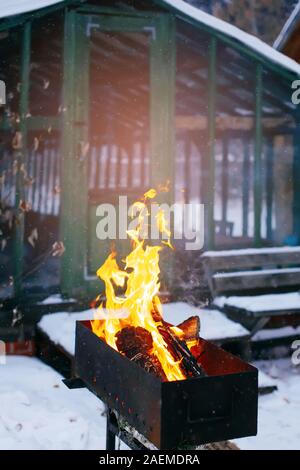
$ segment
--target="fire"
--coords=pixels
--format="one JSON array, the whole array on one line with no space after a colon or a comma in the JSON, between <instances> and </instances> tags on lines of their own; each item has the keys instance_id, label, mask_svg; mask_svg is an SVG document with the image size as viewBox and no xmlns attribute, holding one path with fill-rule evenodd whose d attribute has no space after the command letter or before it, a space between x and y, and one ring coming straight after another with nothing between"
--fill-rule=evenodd
<instances>
[{"instance_id":1,"label":"fire","mask_svg":"<svg viewBox=\"0 0 300 470\"><path fill-rule=\"evenodd\" d=\"M172 381L186 379L180 367L180 363L175 361L170 353L164 340L158 329L162 324L159 318L153 318L153 310L162 315L162 307L158 295L160 287L160 279L159 257L162 246L156 246L146 245L143 236L145 217L148 213L147 206L147 200L154 199L157 193L155 189L151 189L144 194L143 201L137 201L134 205L139 214L137 227L133 230L128 230L128 235L132 241L133 246L132 250L125 259L125 266L124 270L120 268L116 260L116 253L112 252L97 272L97 276L103 280L105 284L106 303L100 305L96 311L94 319L91 323L93 332L113 348L117 350L116 341L116 335L119 331L128 326L141 327L147 330L151 333L153 341L153 349L152 354L156 355L168 380ZM156 221L159 231L167 236L168 241L164 243L171 247L170 238L171 234L162 211L159 211ZM173 332L180 337L181 329L173 327ZM122 295L117 295L116 288L123 289Z\"/></svg>"}]
</instances>

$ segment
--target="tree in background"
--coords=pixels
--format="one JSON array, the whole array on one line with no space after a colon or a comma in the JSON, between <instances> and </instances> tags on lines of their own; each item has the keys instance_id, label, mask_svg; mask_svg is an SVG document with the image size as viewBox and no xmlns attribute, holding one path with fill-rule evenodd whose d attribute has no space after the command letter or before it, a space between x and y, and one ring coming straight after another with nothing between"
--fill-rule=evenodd
<instances>
[{"instance_id":1,"label":"tree in background","mask_svg":"<svg viewBox=\"0 0 300 470\"><path fill-rule=\"evenodd\" d=\"M259 37L267 43L272 44L281 30L284 24L292 12L297 2L296 0L206 0L185 0L189 3L205 11L238 27L247 32Z\"/></svg>"}]
</instances>

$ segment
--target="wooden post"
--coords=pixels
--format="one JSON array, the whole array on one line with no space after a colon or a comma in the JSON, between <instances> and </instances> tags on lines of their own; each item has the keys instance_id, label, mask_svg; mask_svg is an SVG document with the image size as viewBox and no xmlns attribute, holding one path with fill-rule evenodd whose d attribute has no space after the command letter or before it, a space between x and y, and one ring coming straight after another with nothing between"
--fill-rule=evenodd
<instances>
[{"instance_id":1,"label":"wooden post","mask_svg":"<svg viewBox=\"0 0 300 470\"><path fill-rule=\"evenodd\" d=\"M76 14L74 10L65 12L64 41L64 64L63 87L62 144L61 204L60 221L60 235L65 247L65 253L62 258L61 271L61 290L63 294L80 296L84 295L85 287L83 278L86 247L87 211L87 188L85 155L82 155L81 144L87 144L87 136L88 124L87 120L88 108L88 85L89 69L88 40L84 26L83 17Z\"/></svg>"},{"instance_id":2,"label":"wooden post","mask_svg":"<svg viewBox=\"0 0 300 470\"><path fill-rule=\"evenodd\" d=\"M173 192L175 147L174 142L175 114L175 47L175 27L174 18L170 15L161 14L157 20L156 36L152 38L151 47L150 95L150 132L151 184L155 185L164 184L169 180ZM166 195L170 203L173 199L172 195Z\"/></svg>"},{"instance_id":3,"label":"wooden post","mask_svg":"<svg viewBox=\"0 0 300 470\"><path fill-rule=\"evenodd\" d=\"M273 197L274 186L273 181L274 175L273 170L274 166L273 137L271 134L267 139L266 152L266 233L268 242L272 242L272 219Z\"/></svg>"},{"instance_id":4,"label":"wooden post","mask_svg":"<svg viewBox=\"0 0 300 470\"><path fill-rule=\"evenodd\" d=\"M173 204L174 200L174 180L175 140L174 136L175 122L175 80L176 58L175 23L173 15L160 14L156 21L155 35L152 37L150 53L151 55L150 64L150 169L150 178L151 186L158 187L165 184L169 181L171 191L159 194L159 203ZM162 285L168 289L173 283L174 270L173 257L170 252L166 252L165 257L161 264L161 273ZM173 226L171 230L173 234Z\"/></svg>"},{"instance_id":5,"label":"wooden post","mask_svg":"<svg viewBox=\"0 0 300 470\"><path fill-rule=\"evenodd\" d=\"M23 257L24 229L25 221L24 214L20 209L20 202L25 199L24 192L24 187L23 174L21 170L23 164L25 163L27 150L27 129L26 120L28 112L29 100L30 61L31 47L31 22L26 22L23 27L22 38L21 65L21 84L19 110L20 118L21 148L16 151L17 168L16 181L15 210L14 239L14 255L13 259L14 267L14 297L20 297L22 290Z\"/></svg>"},{"instance_id":6,"label":"wooden post","mask_svg":"<svg viewBox=\"0 0 300 470\"><path fill-rule=\"evenodd\" d=\"M209 172L208 179L207 210L207 219L206 223L207 227L207 241L208 249L213 249L215 244L214 210L215 187L215 129L216 109L215 111L216 103L216 66L217 44L217 38L211 35L210 43L208 83L208 164Z\"/></svg>"},{"instance_id":7,"label":"wooden post","mask_svg":"<svg viewBox=\"0 0 300 470\"><path fill-rule=\"evenodd\" d=\"M62 259L61 266L61 289L63 293L67 295L71 293L73 277L72 266L73 247L72 246L72 197L73 171L72 167L73 163L73 155L75 150L73 141L74 137L73 133L74 129L72 126L74 111L74 84L76 71L75 68L75 59L76 15L75 11L65 11L64 35L63 66L63 100L62 107L63 111L62 130L62 149L61 156L62 160L61 169L61 200L60 223L60 237L64 244L66 251Z\"/></svg>"},{"instance_id":8,"label":"wooden post","mask_svg":"<svg viewBox=\"0 0 300 470\"><path fill-rule=\"evenodd\" d=\"M262 66L259 62L256 66L256 76L255 99L255 131L254 154L254 240L255 246L261 246L261 221L262 199L262 84Z\"/></svg>"},{"instance_id":9,"label":"wooden post","mask_svg":"<svg viewBox=\"0 0 300 470\"><path fill-rule=\"evenodd\" d=\"M229 177L228 172L229 171L228 164L228 136L225 134L223 137L223 144L222 173L222 222L224 227L226 227L227 216L228 200L228 181Z\"/></svg>"}]
</instances>

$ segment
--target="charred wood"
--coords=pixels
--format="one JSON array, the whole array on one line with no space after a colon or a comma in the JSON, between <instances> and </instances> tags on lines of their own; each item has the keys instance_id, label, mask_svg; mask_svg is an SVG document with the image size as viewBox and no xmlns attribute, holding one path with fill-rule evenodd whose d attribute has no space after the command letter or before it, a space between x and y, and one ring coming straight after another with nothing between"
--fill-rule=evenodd
<instances>
[{"instance_id":1,"label":"charred wood","mask_svg":"<svg viewBox=\"0 0 300 470\"><path fill-rule=\"evenodd\" d=\"M116 343L118 350L132 361L137 363L147 371L154 374L163 381L168 381L159 360L155 354L151 353L153 346L153 342L151 333L142 327L125 327L116 334Z\"/></svg>"}]
</instances>

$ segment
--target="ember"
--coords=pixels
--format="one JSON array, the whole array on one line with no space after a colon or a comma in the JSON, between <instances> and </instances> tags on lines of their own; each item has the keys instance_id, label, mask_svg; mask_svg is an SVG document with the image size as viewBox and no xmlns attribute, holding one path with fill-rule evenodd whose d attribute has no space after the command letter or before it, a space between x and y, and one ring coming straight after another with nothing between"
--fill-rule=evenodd
<instances>
[{"instance_id":1,"label":"ember","mask_svg":"<svg viewBox=\"0 0 300 470\"><path fill-rule=\"evenodd\" d=\"M171 381L206 375L190 351L188 345L190 340L196 339L199 335L199 319L192 318L181 327L172 327L163 322L162 309L158 295L160 287L160 279L159 256L162 246L154 246L146 245L143 236L149 201L153 200L157 194L154 189L150 189L144 196L142 201L135 202L133 208L139 215L136 229L126 231L133 244L133 249L126 258L124 271L119 267L116 260L116 253L111 253L102 266L98 269L97 274L105 283L106 291L106 303L100 305L97 310L96 317L91 323L93 332L112 347L150 372L155 374L164 381ZM171 233L163 211L159 210L156 220L158 230L166 240L161 243L172 248L170 239ZM123 290L122 295L116 295L116 288ZM128 314L124 319L124 311Z\"/></svg>"}]
</instances>

